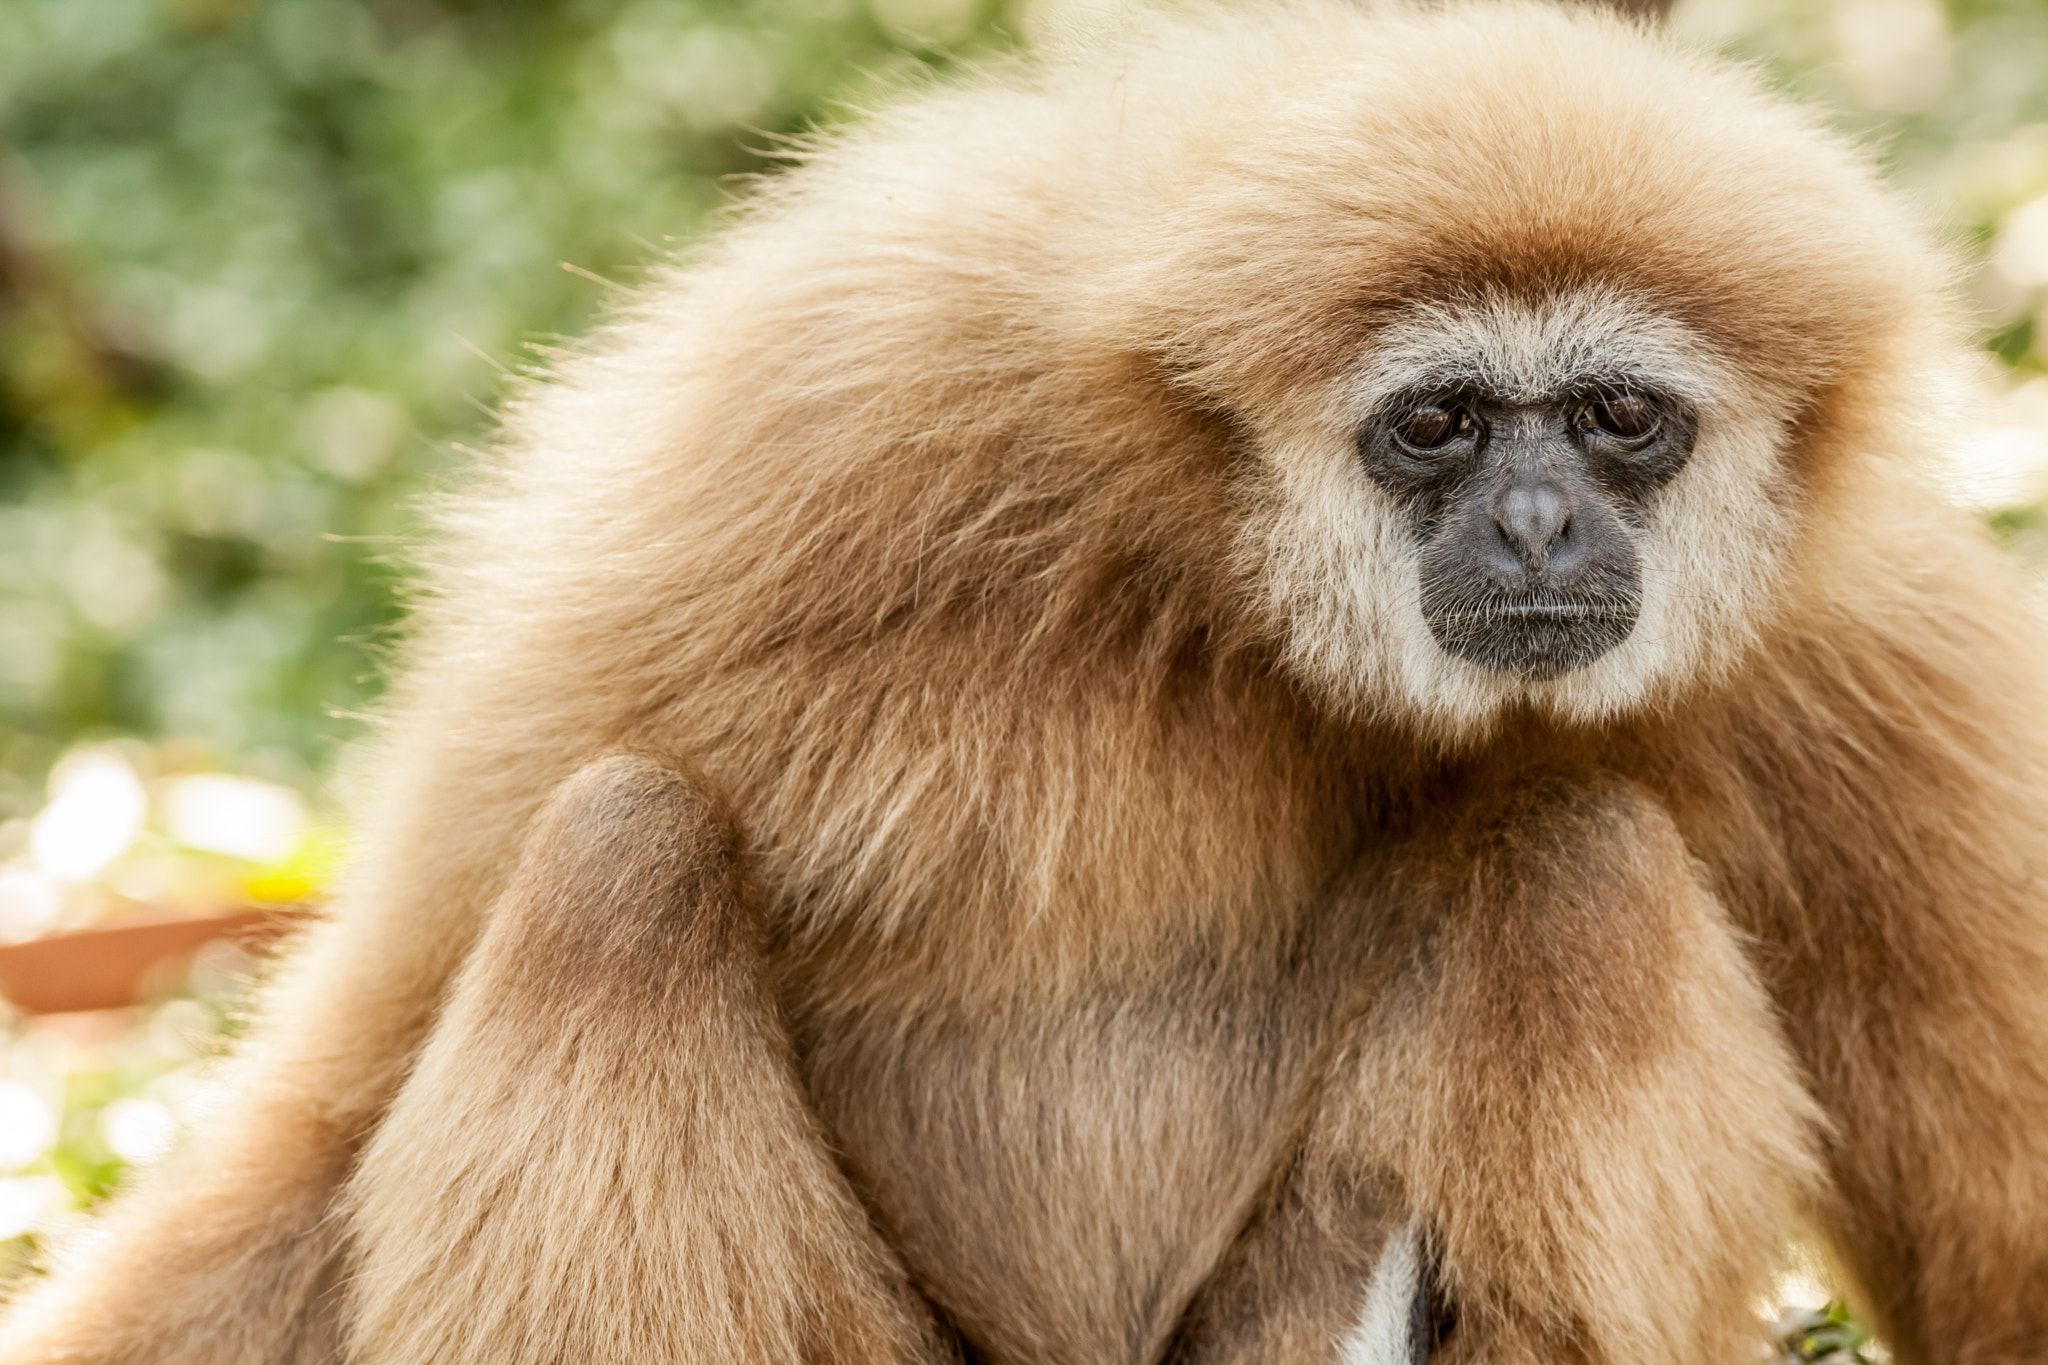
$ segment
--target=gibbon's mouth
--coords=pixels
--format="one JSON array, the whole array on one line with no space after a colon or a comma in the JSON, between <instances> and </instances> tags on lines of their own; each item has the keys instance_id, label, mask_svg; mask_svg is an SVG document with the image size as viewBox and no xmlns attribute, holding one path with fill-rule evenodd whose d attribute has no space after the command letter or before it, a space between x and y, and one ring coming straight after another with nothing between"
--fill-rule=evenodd
<instances>
[{"instance_id":1,"label":"gibbon's mouth","mask_svg":"<svg viewBox=\"0 0 2048 1365\"><path fill-rule=\"evenodd\" d=\"M1590 665L1629 637L1639 614L1640 602L1632 598L1511 600L1466 604L1458 608L1425 612L1432 635L1447 652L1491 670L1533 681L1545 681Z\"/></svg>"},{"instance_id":2,"label":"gibbon's mouth","mask_svg":"<svg viewBox=\"0 0 2048 1365\"><path fill-rule=\"evenodd\" d=\"M1613 612L1615 608L1575 602L1536 602L1507 605L1499 608L1496 614L1503 617L1543 620L1577 620Z\"/></svg>"}]
</instances>

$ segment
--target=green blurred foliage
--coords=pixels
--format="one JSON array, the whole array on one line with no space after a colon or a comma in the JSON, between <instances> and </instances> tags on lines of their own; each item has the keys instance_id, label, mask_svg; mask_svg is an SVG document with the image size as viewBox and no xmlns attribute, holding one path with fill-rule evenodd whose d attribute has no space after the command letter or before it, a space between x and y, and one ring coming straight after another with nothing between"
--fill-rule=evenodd
<instances>
[{"instance_id":1,"label":"green blurred foliage","mask_svg":"<svg viewBox=\"0 0 2048 1365\"><path fill-rule=\"evenodd\" d=\"M977 0L777 0L774 4L609 0L495 4L457 0L9 0L0 6L0 820L34 811L48 765L81 735L112 733L196 740L225 763L303 785L377 687L376 643L398 613L396 553L454 446L485 428L504 367L526 364L528 344L584 329L613 280L627 283L738 191L733 178L766 169L776 134L803 129L880 85L1003 39Z\"/></svg>"},{"instance_id":2,"label":"green blurred foliage","mask_svg":"<svg viewBox=\"0 0 2048 1365\"><path fill-rule=\"evenodd\" d=\"M2036 375L2048 367L2048 329L2037 325L2043 276L2048 276L2048 243L2031 230L2019 245L2010 240L2013 213L2048 193L2048 2L2028 0L1679 0L1672 21L1680 32L1762 61L1780 86L1835 113L1835 123L1873 142L1892 179L1920 201L1931 219L1943 225L1971 265L1965 286L1985 332L1986 346L2004 363ZM1992 259L2003 235L2007 239L2002 270Z\"/></svg>"},{"instance_id":3,"label":"green blurred foliage","mask_svg":"<svg viewBox=\"0 0 2048 1365\"><path fill-rule=\"evenodd\" d=\"M1772 1334L1777 1356L1774 1365L1872 1365L1874 1341L1842 1300L1834 1299L1817 1308L1797 1307L1781 1315L1773 1325Z\"/></svg>"}]
</instances>

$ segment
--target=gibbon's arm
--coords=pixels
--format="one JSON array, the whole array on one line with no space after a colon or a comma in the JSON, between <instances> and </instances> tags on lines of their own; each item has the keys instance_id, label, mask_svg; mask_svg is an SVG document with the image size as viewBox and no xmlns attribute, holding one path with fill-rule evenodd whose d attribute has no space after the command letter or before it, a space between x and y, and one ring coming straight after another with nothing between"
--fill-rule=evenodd
<instances>
[{"instance_id":1,"label":"gibbon's arm","mask_svg":"<svg viewBox=\"0 0 2048 1365\"><path fill-rule=\"evenodd\" d=\"M514 1362L939 1362L950 1353L831 1160L798 1089L788 1042L762 978L762 960L724 823L693 781L644 758L614 757L589 765L558 791L528 836L521 862L415 1068L367 1150L343 1200L357 1250L350 1359L368 1365L510 1365Z\"/></svg>"},{"instance_id":2,"label":"gibbon's arm","mask_svg":"<svg viewBox=\"0 0 2048 1365\"><path fill-rule=\"evenodd\" d=\"M1395 879L1410 901L1412 952L1397 976L1373 992L1331 1071L1276 1214L1254 1222L1189 1311L1172 1365L1403 1365L1427 1349L1438 1362L1721 1365L1759 1350L1755 1297L1766 1289L1786 1206L1816 1177L1809 1139L1815 1113L1738 937L1664 809L1640 787L1595 770L1539 776L1513 773Z\"/></svg>"},{"instance_id":3,"label":"gibbon's arm","mask_svg":"<svg viewBox=\"0 0 2048 1365\"><path fill-rule=\"evenodd\" d=\"M1830 1119L1822 1145L1833 1187L1820 1217L1900 1365L2001 1365L2048 1360L2048 645L2020 586L1989 545L1944 546L1939 527L1886 538L1886 545L1915 545L1907 584L1867 574L1775 653L1763 686L1720 717L1694 717L1705 802L1697 846L1723 869L1814 1092Z\"/></svg>"}]
</instances>

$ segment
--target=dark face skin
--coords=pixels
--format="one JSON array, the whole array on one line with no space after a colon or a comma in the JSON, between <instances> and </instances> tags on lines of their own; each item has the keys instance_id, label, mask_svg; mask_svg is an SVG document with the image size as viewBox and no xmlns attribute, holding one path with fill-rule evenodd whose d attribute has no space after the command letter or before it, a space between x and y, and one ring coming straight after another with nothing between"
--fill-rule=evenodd
<instances>
[{"instance_id":1,"label":"dark face skin","mask_svg":"<svg viewBox=\"0 0 2048 1365\"><path fill-rule=\"evenodd\" d=\"M1487 668L1536 681L1587 666L1628 637L1641 610L1642 584L1636 547L1652 496L1678 473L1691 453L1698 426L1694 410L1679 399L1633 384L1595 382L1565 395L1534 401L1514 400L1468 389L1409 392L1382 406L1359 436L1360 456L1369 475L1402 502L1421 545L1421 606L1432 633L1444 650Z\"/></svg>"}]
</instances>

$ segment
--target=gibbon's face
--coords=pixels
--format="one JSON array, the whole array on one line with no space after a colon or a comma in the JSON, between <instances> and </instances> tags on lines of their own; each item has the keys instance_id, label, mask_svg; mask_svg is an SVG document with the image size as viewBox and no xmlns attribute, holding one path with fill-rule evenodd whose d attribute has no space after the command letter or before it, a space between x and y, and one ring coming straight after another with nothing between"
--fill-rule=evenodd
<instances>
[{"instance_id":1,"label":"gibbon's face","mask_svg":"<svg viewBox=\"0 0 2048 1365\"><path fill-rule=\"evenodd\" d=\"M1567 723L1597 723L1654 700L1665 683L1696 680L1740 654L1778 580L1795 521L1782 433L1790 401L1742 378L1686 327L1616 289L1595 287L1533 300L1500 298L1420 305L1377 333L1358 366L1321 403L1269 433L1273 490L1252 537L1295 664L1345 705L1391 714L1451 739L1482 733L1509 708L1523 704Z\"/></svg>"},{"instance_id":2,"label":"gibbon's face","mask_svg":"<svg viewBox=\"0 0 2048 1365\"><path fill-rule=\"evenodd\" d=\"M1447 653L1496 672L1541 682L1586 667L1627 640L1643 610L1643 574L1637 534L1651 525L1653 499L1686 465L1697 434L1697 412L1688 400L1620 364L1533 387L1491 384L1476 375L1419 375L1415 384L1387 397L1360 432L1359 451L1366 473L1395 500L1416 541L1420 611L1434 639Z\"/></svg>"}]
</instances>

